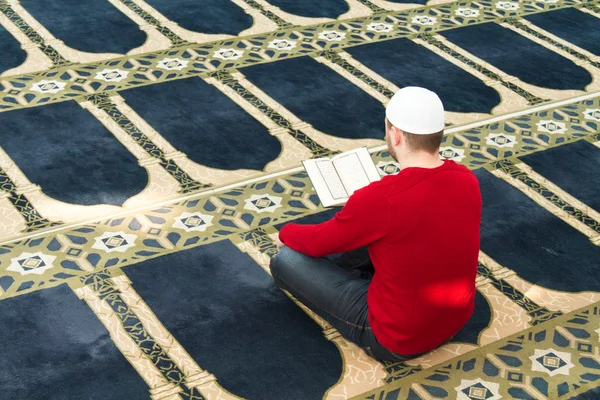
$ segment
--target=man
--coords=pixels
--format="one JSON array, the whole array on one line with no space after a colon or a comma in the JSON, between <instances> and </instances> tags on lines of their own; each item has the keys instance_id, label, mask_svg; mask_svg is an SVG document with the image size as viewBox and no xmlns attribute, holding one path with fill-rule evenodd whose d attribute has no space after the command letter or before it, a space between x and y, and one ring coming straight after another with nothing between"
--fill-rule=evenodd
<instances>
[{"instance_id":1,"label":"man","mask_svg":"<svg viewBox=\"0 0 600 400\"><path fill-rule=\"evenodd\" d=\"M468 169L451 161L442 161L438 155L444 128L444 109L441 101L435 93L419 87L405 87L395 94L386 109L386 141L391 155L400 164L400 173L383 178L354 193L340 212L332 220L316 225L287 224L280 232L278 247L281 251L271 260L271 270L276 283L332 325L347 339L355 343L376 359L395 361L411 359L432 350L450 340L467 322L474 309L475 287L480 239L481 197L477 179ZM335 262L322 257L358 249L368 246L368 258L352 260L355 253L347 253ZM365 275L364 267L372 264L375 272L372 277Z\"/></svg>"}]
</instances>

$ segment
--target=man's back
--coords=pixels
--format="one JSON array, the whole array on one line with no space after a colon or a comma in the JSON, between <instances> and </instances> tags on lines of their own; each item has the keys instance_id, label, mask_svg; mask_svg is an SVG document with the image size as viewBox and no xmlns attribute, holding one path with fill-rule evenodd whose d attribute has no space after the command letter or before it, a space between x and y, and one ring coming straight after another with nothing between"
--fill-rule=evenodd
<instances>
[{"instance_id":1,"label":"man's back","mask_svg":"<svg viewBox=\"0 0 600 400\"><path fill-rule=\"evenodd\" d=\"M431 350L449 339L465 324L473 311L479 246L479 229L481 217L481 197L476 177L466 168L447 160L442 166L434 169L407 168L395 176L386 177L365 191L372 191L372 196L383 196L389 204L389 228L382 238L369 245L369 250L376 272L369 289L368 297L371 325L379 341L392 351L403 354L415 354Z\"/></svg>"}]
</instances>

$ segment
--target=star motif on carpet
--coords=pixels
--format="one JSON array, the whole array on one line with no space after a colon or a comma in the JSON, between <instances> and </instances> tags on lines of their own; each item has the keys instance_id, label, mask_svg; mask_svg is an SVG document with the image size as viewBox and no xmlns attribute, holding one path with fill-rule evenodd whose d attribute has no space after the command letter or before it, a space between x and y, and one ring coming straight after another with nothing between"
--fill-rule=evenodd
<instances>
[{"instance_id":1,"label":"star motif on carpet","mask_svg":"<svg viewBox=\"0 0 600 400\"><path fill-rule=\"evenodd\" d=\"M203 214L198 212L194 213L188 213L186 212L175 218L173 225L174 228L185 230L187 232L197 231L201 232L205 231L208 227L212 225L213 216Z\"/></svg>"},{"instance_id":2,"label":"star motif on carpet","mask_svg":"<svg viewBox=\"0 0 600 400\"><path fill-rule=\"evenodd\" d=\"M534 371L547 373L551 377L558 375L570 375L570 369L575 366L571 362L571 354L557 351L552 348L545 350L536 349L534 355L528 358L532 361L532 370Z\"/></svg>"},{"instance_id":3,"label":"star motif on carpet","mask_svg":"<svg viewBox=\"0 0 600 400\"><path fill-rule=\"evenodd\" d=\"M96 74L95 79L98 80L102 80L108 82L118 82L128 77L129 71L125 71L117 69L104 69Z\"/></svg>"},{"instance_id":4,"label":"star motif on carpet","mask_svg":"<svg viewBox=\"0 0 600 400\"><path fill-rule=\"evenodd\" d=\"M319 39L323 39L329 41L340 41L344 39L347 33L335 31L326 31L328 30L320 32L318 37Z\"/></svg>"},{"instance_id":5,"label":"star motif on carpet","mask_svg":"<svg viewBox=\"0 0 600 400\"><path fill-rule=\"evenodd\" d=\"M188 66L188 62L187 60L183 60L176 58L165 58L157 64L157 67L161 69L170 70L181 70Z\"/></svg>"},{"instance_id":6,"label":"star motif on carpet","mask_svg":"<svg viewBox=\"0 0 600 400\"><path fill-rule=\"evenodd\" d=\"M377 165L378 170L381 176L397 174L399 171L400 173L400 167L398 163L392 161L388 162L380 161Z\"/></svg>"},{"instance_id":7,"label":"star motif on carpet","mask_svg":"<svg viewBox=\"0 0 600 400\"><path fill-rule=\"evenodd\" d=\"M600 109L586 109L583 114L585 119L594 120L592 121L600 122Z\"/></svg>"},{"instance_id":8,"label":"star motif on carpet","mask_svg":"<svg viewBox=\"0 0 600 400\"><path fill-rule=\"evenodd\" d=\"M217 50L214 54L214 58L217 58L225 60L235 60L239 58L243 55L244 52L238 50L226 48L224 48Z\"/></svg>"},{"instance_id":9,"label":"star motif on carpet","mask_svg":"<svg viewBox=\"0 0 600 400\"><path fill-rule=\"evenodd\" d=\"M470 8L464 8L462 7L455 10L455 16L458 16L467 18L471 18L478 17L480 14L479 10Z\"/></svg>"},{"instance_id":10,"label":"star motif on carpet","mask_svg":"<svg viewBox=\"0 0 600 400\"><path fill-rule=\"evenodd\" d=\"M264 213L266 212L271 213L281 206L282 199L283 198L267 194L256 194L245 200L246 204L244 209L252 211L259 213Z\"/></svg>"},{"instance_id":11,"label":"star motif on carpet","mask_svg":"<svg viewBox=\"0 0 600 400\"><path fill-rule=\"evenodd\" d=\"M130 248L135 246L136 235L128 234L122 232L106 232L100 236L95 238L95 242L92 248L105 251L109 253L114 252L124 252Z\"/></svg>"},{"instance_id":12,"label":"star motif on carpet","mask_svg":"<svg viewBox=\"0 0 600 400\"><path fill-rule=\"evenodd\" d=\"M538 131L547 133L556 134L563 134L567 131L565 123L559 122L552 120L542 120L536 124L538 129Z\"/></svg>"},{"instance_id":13,"label":"star motif on carpet","mask_svg":"<svg viewBox=\"0 0 600 400\"><path fill-rule=\"evenodd\" d=\"M426 26L430 26L435 25L436 21L437 23L437 19L436 17L424 16L416 16L412 18L412 23L415 24Z\"/></svg>"},{"instance_id":14,"label":"star motif on carpet","mask_svg":"<svg viewBox=\"0 0 600 400\"><path fill-rule=\"evenodd\" d=\"M274 39L273 41L269 42L268 47L268 48L277 50L282 51L286 50L290 50L296 47L297 42L289 40L281 39Z\"/></svg>"},{"instance_id":15,"label":"star motif on carpet","mask_svg":"<svg viewBox=\"0 0 600 400\"><path fill-rule=\"evenodd\" d=\"M451 160L458 162L462 161L465 157L465 154L464 149L458 149L451 147L441 147L439 152L440 156L442 159Z\"/></svg>"},{"instance_id":16,"label":"star motif on carpet","mask_svg":"<svg viewBox=\"0 0 600 400\"><path fill-rule=\"evenodd\" d=\"M367 26L367 31L370 31L380 33L386 33L392 31L393 29L392 25L387 24L383 23L372 23Z\"/></svg>"},{"instance_id":17,"label":"star motif on carpet","mask_svg":"<svg viewBox=\"0 0 600 400\"><path fill-rule=\"evenodd\" d=\"M501 1L496 3L496 8L499 9L503 10L510 11L518 10L520 7L519 3L515 2L509 2Z\"/></svg>"},{"instance_id":18,"label":"star motif on carpet","mask_svg":"<svg viewBox=\"0 0 600 400\"><path fill-rule=\"evenodd\" d=\"M7 268L7 271L17 272L23 275L30 275L28 274L41 275L45 271L54 267L53 263L56 258L55 256L51 256L40 252L32 253L23 252L20 256L11 259L11 262Z\"/></svg>"},{"instance_id":19,"label":"star motif on carpet","mask_svg":"<svg viewBox=\"0 0 600 400\"><path fill-rule=\"evenodd\" d=\"M488 145L503 148L507 147L512 148L518 142L515 136L502 133L498 134L490 133L486 138L486 142Z\"/></svg>"},{"instance_id":20,"label":"star motif on carpet","mask_svg":"<svg viewBox=\"0 0 600 400\"><path fill-rule=\"evenodd\" d=\"M49 93L54 94L59 92L63 90L67 83L54 80L43 80L32 85L31 90L37 92L47 94Z\"/></svg>"},{"instance_id":21,"label":"star motif on carpet","mask_svg":"<svg viewBox=\"0 0 600 400\"><path fill-rule=\"evenodd\" d=\"M485 381L480 378L474 380L462 380L460 385L454 389L457 391L457 400L497 400L503 398L499 393L499 384Z\"/></svg>"}]
</instances>

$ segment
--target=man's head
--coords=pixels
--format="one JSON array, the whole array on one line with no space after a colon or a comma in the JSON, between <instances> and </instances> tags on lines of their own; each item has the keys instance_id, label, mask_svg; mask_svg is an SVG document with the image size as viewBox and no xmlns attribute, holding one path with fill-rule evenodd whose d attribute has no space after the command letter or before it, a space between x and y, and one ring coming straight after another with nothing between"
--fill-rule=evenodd
<instances>
[{"instance_id":1,"label":"man's head","mask_svg":"<svg viewBox=\"0 0 600 400\"><path fill-rule=\"evenodd\" d=\"M405 87L397 92L392 98L386 109L386 141L390 152L394 159L398 160L412 154L426 154L437 156L444 132L444 111L442 102L434 92L418 87Z\"/></svg>"}]
</instances>

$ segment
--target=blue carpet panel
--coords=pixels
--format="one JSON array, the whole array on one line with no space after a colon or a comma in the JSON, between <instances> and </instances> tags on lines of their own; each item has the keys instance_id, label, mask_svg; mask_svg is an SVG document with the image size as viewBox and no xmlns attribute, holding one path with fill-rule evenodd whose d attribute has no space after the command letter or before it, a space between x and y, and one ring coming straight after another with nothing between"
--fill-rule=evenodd
<instances>
[{"instance_id":1,"label":"blue carpet panel","mask_svg":"<svg viewBox=\"0 0 600 400\"><path fill-rule=\"evenodd\" d=\"M320 399L328 389L336 383L342 372L342 361L337 347L324 337L319 326L276 287L271 277L247 255L241 252L230 241L222 241L154 259L124 270L133 283L133 287L149 305L160 320L202 368L216 375L224 388L236 395L251 399Z\"/></svg>"},{"instance_id":2,"label":"blue carpet panel","mask_svg":"<svg viewBox=\"0 0 600 400\"><path fill-rule=\"evenodd\" d=\"M136 24L109 2L105 0L54 0L50 1L28 0L20 0L20 4L39 22L55 36L60 40L64 41L66 45L78 50L93 53L125 53L144 44L146 40L146 35Z\"/></svg>"},{"instance_id":3,"label":"blue carpet panel","mask_svg":"<svg viewBox=\"0 0 600 400\"><path fill-rule=\"evenodd\" d=\"M0 74L9 69L11 69L20 65L24 62L27 56L24 50L22 50L19 42L7 31L0 24Z\"/></svg>"},{"instance_id":4,"label":"blue carpet panel","mask_svg":"<svg viewBox=\"0 0 600 400\"><path fill-rule=\"evenodd\" d=\"M568 8L544 13L531 15L524 18L545 30L596 55L600 55L600 23L597 17L585 13L573 8Z\"/></svg>"},{"instance_id":5,"label":"blue carpet panel","mask_svg":"<svg viewBox=\"0 0 600 400\"><path fill-rule=\"evenodd\" d=\"M288 13L304 17L313 17L336 18L349 11L348 3L344 0L331 0L327 1L317 0L304 0L300 1L294 0L269 0L269 4L273 5Z\"/></svg>"},{"instance_id":6,"label":"blue carpet panel","mask_svg":"<svg viewBox=\"0 0 600 400\"><path fill-rule=\"evenodd\" d=\"M483 210L481 234L481 249L500 264L517 272L519 276L528 281L549 289L571 292L588 291L600 291L600 277L597 273L600 267L600 247L596 246L585 236L540 206L517 189L481 168L475 172L480 181L484 206ZM575 263L573 255L577 255Z\"/></svg>"},{"instance_id":7,"label":"blue carpet panel","mask_svg":"<svg viewBox=\"0 0 600 400\"><path fill-rule=\"evenodd\" d=\"M308 57L301 57L272 63L257 65L240 70L249 80L293 113L319 130L333 136L352 139L365 138L384 139L384 108L380 102L326 66Z\"/></svg>"},{"instance_id":8,"label":"blue carpet panel","mask_svg":"<svg viewBox=\"0 0 600 400\"><path fill-rule=\"evenodd\" d=\"M400 87L413 86L422 86L434 91L440 96L447 111L488 113L502 101L497 92L472 75L433 52L407 39L397 39L345 49L354 58L383 77Z\"/></svg>"},{"instance_id":9,"label":"blue carpet panel","mask_svg":"<svg viewBox=\"0 0 600 400\"><path fill-rule=\"evenodd\" d=\"M176 148L185 153L192 160L205 166L227 170L244 169L262 170L268 163L276 159L281 151L281 144L278 139L271 135L265 127L213 86L198 78L191 78L141 87L121 92L127 103Z\"/></svg>"},{"instance_id":10,"label":"blue carpet panel","mask_svg":"<svg viewBox=\"0 0 600 400\"><path fill-rule=\"evenodd\" d=\"M568 89L585 90L586 86L591 83L592 78L588 72L571 61L548 49L512 31L494 23L486 23L442 32L442 35L455 44L503 71L520 79L524 82L538 86L553 89ZM539 70L543 65L543 73Z\"/></svg>"},{"instance_id":11,"label":"blue carpet panel","mask_svg":"<svg viewBox=\"0 0 600 400\"><path fill-rule=\"evenodd\" d=\"M546 151L532 154L520 159L531 166L534 170L585 204L596 210L600 211L600 197L597 192L600 187L600 152L598 148L586 141L579 141L569 145L557 147Z\"/></svg>"},{"instance_id":12,"label":"blue carpet panel","mask_svg":"<svg viewBox=\"0 0 600 400\"><path fill-rule=\"evenodd\" d=\"M73 101L68 101L34 108L30 108L0 113L0 143L2 147L32 183L40 185L44 193L51 197L64 202L83 205L105 204L122 205L126 200L142 191L148 182L147 172L138 163L137 159L91 114Z\"/></svg>"},{"instance_id":13,"label":"blue carpet panel","mask_svg":"<svg viewBox=\"0 0 600 400\"><path fill-rule=\"evenodd\" d=\"M143 399L149 396L147 385L112 342L108 332L85 302L77 298L68 286L64 285L1 301L0 306L0 349L3 361L0 370L1 399L99 400L112 399Z\"/></svg>"},{"instance_id":14,"label":"blue carpet panel","mask_svg":"<svg viewBox=\"0 0 600 400\"><path fill-rule=\"evenodd\" d=\"M171 0L147 0L146 2L169 19L183 28L192 31L209 34L223 34L236 35L249 28L253 25L253 18L244 11L241 7L229 0L204 0L200 2L197 0L182 0L175 2Z\"/></svg>"},{"instance_id":15,"label":"blue carpet panel","mask_svg":"<svg viewBox=\"0 0 600 400\"><path fill-rule=\"evenodd\" d=\"M424 5L426 4L428 0L386 0L389 2L394 3L413 4L419 4Z\"/></svg>"}]
</instances>

